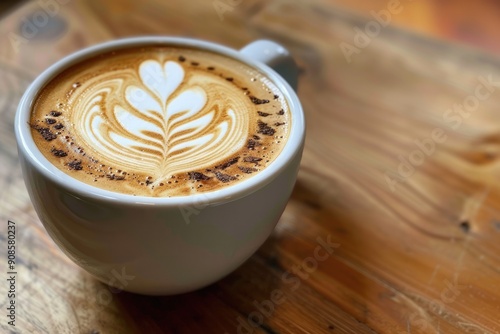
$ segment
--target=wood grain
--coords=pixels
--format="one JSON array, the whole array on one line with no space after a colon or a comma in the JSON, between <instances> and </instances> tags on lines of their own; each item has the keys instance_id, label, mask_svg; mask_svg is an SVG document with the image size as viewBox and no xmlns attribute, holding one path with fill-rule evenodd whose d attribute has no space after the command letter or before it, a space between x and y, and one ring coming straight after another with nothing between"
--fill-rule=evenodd
<instances>
[{"instance_id":1,"label":"wood grain","mask_svg":"<svg viewBox=\"0 0 500 334\"><path fill-rule=\"evenodd\" d=\"M354 45L355 27L364 29L367 19L344 12L326 0L268 1L242 1L220 18L210 1L72 1L60 6L58 14L16 49L11 42L12 34L22 35L23 23L41 9L38 2L29 3L0 21L0 140L0 214L1 248L5 255L7 220L16 221L18 252L17 319L15 328L7 325L4 317L0 325L3 332L18 333L422 333L500 333L500 189L499 185L500 165L500 61L488 55L413 35L389 25L348 61L340 48L342 42ZM257 38L272 38L288 47L302 68L298 91L308 118L308 136L300 174L291 200L273 235L247 263L224 279L200 291L174 297L146 297L113 290L89 277L65 257L47 236L28 199L18 166L12 128L16 104L29 82L44 69L63 56L91 44L120 37L153 34L197 37L239 48ZM493 81L489 96L464 110L461 120L447 121L449 108L473 102L477 87L484 81ZM434 128L447 138L419 157L415 141L431 141ZM408 160L412 154L419 164L408 178L398 173L401 156ZM333 246L318 259L316 248L329 240ZM0 300L6 300L7 284L1 283ZM387 182L387 176L397 181L393 191ZM5 259L0 262L2 277L7 270Z\"/></svg>"},{"instance_id":2,"label":"wood grain","mask_svg":"<svg viewBox=\"0 0 500 334\"><path fill-rule=\"evenodd\" d=\"M404 6L404 10L391 17L391 24L410 30L422 35L459 43L465 46L483 49L498 55L500 51L500 43L496 33L500 28L500 22L497 18L500 13L500 7L498 2L493 0L480 0L472 2L465 0L425 0L413 1L401 0L400 3ZM336 4L346 9L370 19L374 18L372 11L378 12L387 9L391 1L385 0L331 0Z\"/></svg>"}]
</instances>

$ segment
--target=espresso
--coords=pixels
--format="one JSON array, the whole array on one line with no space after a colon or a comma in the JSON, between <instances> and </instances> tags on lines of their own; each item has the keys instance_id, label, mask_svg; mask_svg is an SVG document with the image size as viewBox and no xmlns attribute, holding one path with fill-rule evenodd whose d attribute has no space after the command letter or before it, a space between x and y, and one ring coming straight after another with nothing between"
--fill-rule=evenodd
<instances>
[{"instance_id":1,"label":"espresso","mask_svg":"<svg viewBox=\"0 0 500 334\"><path fill-rule=\"evenodd\" d=\"M30 122L33 137L39 149L51 163L75 179L97 187L116 192L140 196L183 196L225 188L250 178L266 168L280 153L286 142L291 123L289 108L284 97L275 84L259 71L234 59L203 50L179 47L153 46L114 51L102 54L73 65L55 77L41 90L33 106Z\"/></svg>"}]
</instances>

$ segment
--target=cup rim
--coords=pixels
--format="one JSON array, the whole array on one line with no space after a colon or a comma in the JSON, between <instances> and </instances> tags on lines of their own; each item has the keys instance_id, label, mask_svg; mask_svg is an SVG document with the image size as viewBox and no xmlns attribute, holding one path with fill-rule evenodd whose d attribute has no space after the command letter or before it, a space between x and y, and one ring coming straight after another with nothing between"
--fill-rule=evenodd
<instances>
[{"instance_id":1,"label":"cup rim","mask_svg":"<svg viewBox=\"0 0 500 334\"><path fill-rule=\"evenodd\" d=\"M298 96L288 83L277 73L267 65L254 60L237 50L218 44L201 40L189 38L162 36L142 36L112 40L85 48L69 55L56 62L40 74L27 89L21 99L16 112L15 123L15 133L19 152L39 172L62 188L86 198L102 200L109 202L143 205L157 205L168 206L210 204L218 204L231 201L248 195L264 187L280 174L302 149L305 137L305 117ZM257 174L245 180L218 190L191 195L167 197L136 196L112 191L93 186L78 180L65 173L52 164L38 149L31 135L29 123L33 102L42 88L57 75L72 65L96 55L115 50L152 45L166 45L190 47L214 52L237 60L246 64L263 73L278 87L285 97L289 105L292 122L287 142L281 152L271 164Z\"/></svg>"}]
</instances>

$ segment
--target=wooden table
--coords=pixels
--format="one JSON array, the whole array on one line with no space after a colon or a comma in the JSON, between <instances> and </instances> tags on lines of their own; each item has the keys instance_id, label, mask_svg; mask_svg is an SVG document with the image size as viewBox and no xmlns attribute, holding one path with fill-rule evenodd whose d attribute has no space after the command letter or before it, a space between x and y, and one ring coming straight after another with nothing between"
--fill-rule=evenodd
<instances>
[{"instance_id":1,"label":"wooden table","mask_svg":"<svg viewBox=\"0 0 500 334\"><path fill-rule=\"evenodd\" d=\"M500 333L500 60L482 53L414 36L390 25L377 30L377 23L348 14L333 6L329 0L142 1L50 0L27 3L0 20L0 215L1 221L0 300L2 333L335 333ZM172 297L147 297L113 290L91 278L61 253L44 231L27 197L16 156L13 121L17 101L31 80L44 69L63 56L91 44L120 37L146 34L186 36L210 40L238 48L257 38L271 38L289 47L302 68L299 93L308 117L308 137L298 181L291 200L272 236L249 261L223 280L200 291ZM17 250L16 327L8 326L7 220L15 221ZM330 243L328 256L314 252L320 243ZM369 29L369 41L353 29ZM40 3L59 4L43 9Z\"/></svg>"}]
</instances>

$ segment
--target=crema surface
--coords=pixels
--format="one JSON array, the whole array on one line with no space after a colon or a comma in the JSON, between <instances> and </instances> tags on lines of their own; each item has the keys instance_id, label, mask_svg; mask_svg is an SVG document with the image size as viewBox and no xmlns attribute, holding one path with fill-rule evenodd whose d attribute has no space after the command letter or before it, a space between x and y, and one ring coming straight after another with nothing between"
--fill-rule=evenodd
<instances>
[{"instance_id":1,"label":"crema surface","mask_svg":"<svg viewBox=\"0 0 500 334\"><path fill-rule=\"evenodd\" d=\"M195 49L158 46L121 50L99 55L72 66L55 77L41 91L34 104L30 122L33 137L40 150L51 163L74 178L97 187L125 194L145 196L181 196L220 189L245 180L265 169L280 153L286 141L291 121L287 103L278 88L262 73L240 62L214 53Z\"/></svg>"}]
</instances>

